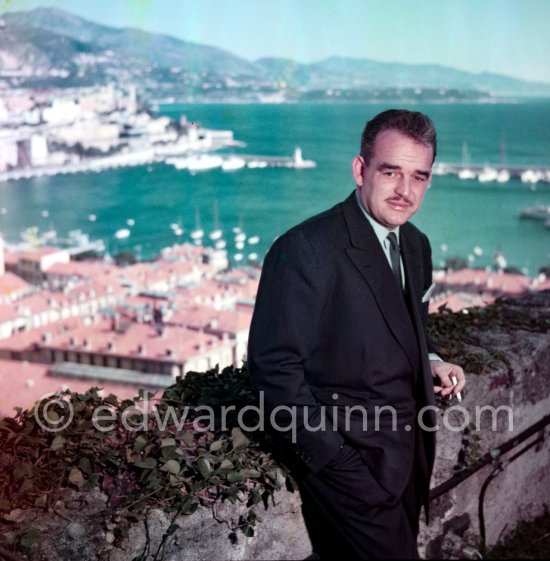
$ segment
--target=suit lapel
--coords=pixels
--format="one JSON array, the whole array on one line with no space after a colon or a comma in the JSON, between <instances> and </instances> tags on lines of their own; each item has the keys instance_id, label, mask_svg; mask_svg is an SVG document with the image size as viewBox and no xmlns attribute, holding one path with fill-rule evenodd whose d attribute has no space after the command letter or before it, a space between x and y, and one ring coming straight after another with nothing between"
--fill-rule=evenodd
<instances>
[{"instance_id":1,"label":"suit lapel","mask_svg":"<svg viewBox=\"0 0 550 561\"><path fill-rule=\"evenodd\" d=\"M418 337L418 343L420 352L421 368L423 379L423 386L427 403L434 404L433 383L429 361L429 354L426 342L420 308L419 308L423 286L424 273L423 268L423 262L420 246L415 243L408 227L405 225L401 228L400 235L400 242L402 249L402 253L406 282L407 297L409 300L409 306L414 327Z\"/></svg>"},{"instance_id":2,"label":"suit lapel","mask_svg":"<svg viewBox=\"0 0 550 561\"><path fill-rule=\"evenodd\" d=\"M350 236L351 246L346 249L347 254L370 288L381 313L394 336L405 352L413 370L415 372L418 364L418 350L417 339L405 301L402 294L397 285L389 264L377 237L368 221L363 215L356 202L354 192L342 205L346 222Z\"/></svg>"}]
</instances>

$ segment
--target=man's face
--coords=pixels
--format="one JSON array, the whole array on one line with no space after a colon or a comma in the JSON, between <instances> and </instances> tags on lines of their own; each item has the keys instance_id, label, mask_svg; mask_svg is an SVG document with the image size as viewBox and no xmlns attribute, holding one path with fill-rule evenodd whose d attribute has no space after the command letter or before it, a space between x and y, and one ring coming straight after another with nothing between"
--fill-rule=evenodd
<instances>
[{"instance_id":1,"label":"man's face","mask_svg":"<svg viewBox=\"0 0 550 561\"><path fill-rule=\"evenodd\" d=\"M360 155L353 159L352 169L359 196L365 208L374 219L385 227L392 229L407 222L420 208L425 192L430 183L433 157L433 149L410 138L395 129L388 129L377 134L373 153L368 164Z\"/></svg>"}]
</instances>

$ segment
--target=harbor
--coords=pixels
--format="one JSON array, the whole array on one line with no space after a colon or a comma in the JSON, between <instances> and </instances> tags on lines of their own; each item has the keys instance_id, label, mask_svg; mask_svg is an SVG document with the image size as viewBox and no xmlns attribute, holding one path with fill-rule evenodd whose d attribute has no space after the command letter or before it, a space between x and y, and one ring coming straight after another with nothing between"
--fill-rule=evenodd
<instances>
[{"instance_id":1,"label":"harbor","mask_svg":"<svg viewBox=\"0 0 550 561\"><path fill-rule=\"evenodd\" d=\"M499 183L505 183L514 178L520 179L522 183L530 184L543 183L550 183L550 167L540 166L523 166L519 165L509 166L482 164L456 164L440 162L434 164L433 170L433 174L438 175L453 175L464 180L472 180L476 179L482 183L494 182Z\"/></svg>"},{"instance_id":2,"label":"harbor","mask_svg":"<svg viewBox=\"0 0 550 561\"><path fill-rule=\"evenodd\" d=\"M253 169L270 168L282 168L307 169L316 167L316 162L303 159L301 149L297 146L292 156L274 156L222 154L214 153L210 151L190 152L183 155L169 157L153 149L135 151L73 162L60 165L51 165L20 168L0 173L0 183L32 178L93 172L98 173L109 169L142 166L149 166L156 163L165 163L174 166L177 170L185 169L192 173L220 168L224 171L234 171L246 167Z\"/></svg>"},{"instance_id":3,"label":"harbor","mask_svg":"<svg viewBox=\"0 0 550 561\"><path fill-rule=\"evenodd\" d=\"M252 169L275 168L304 169L310 169L316 167L316 162L309 160L304 160L302 156L302 151L300 147L296 147L292 157L278 156L240 155L201 154L167 159L165 163L173 165L178 170L187 170L191 173L219 168L225 171L235 171L246 167Z\"/></svg>"}]
</instances>

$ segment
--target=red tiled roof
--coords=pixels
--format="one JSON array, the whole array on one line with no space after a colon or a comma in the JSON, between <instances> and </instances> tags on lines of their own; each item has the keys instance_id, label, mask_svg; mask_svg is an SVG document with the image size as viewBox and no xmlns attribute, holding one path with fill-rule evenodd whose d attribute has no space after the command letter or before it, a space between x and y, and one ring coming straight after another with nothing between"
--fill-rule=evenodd
<instances>
[{"instance_id":1,"label":"red tiled roof","mask_svg":"<svg viewBox=\"0 0 550 561\"><path fill-rule=\"evenodd\" d=\"M13 320L21 315L16 309L13 305L1 304L0 302L0 323L2 323Z\"/></svg>"},{"instance_id":2,"label":"red tiled roof","mask_svg":"<svg viewBox=\"0 0 550 561\"><path fill-rule=\"evenodd\" d=\"M0 298L11 295L20 293L31 289L31 285L25 281L25 280L9 271L0 276Z\"/></svg>"},{"instance_id":3,"label":"red tiled roof","mask_svg":"<svg viewBox=\"0 0 550 561\"><path fill-rule=\"evenodd\" d=\"M0 418L7 416L13 416L15 407L31 408L38 399L45 395L67 389L82 393L95 386L102 388L104 396L112 393L121 399L131 398L137 395L137 388L121 384L97 382L86 380L77 380L70 378L52 377L48 375L50 365L0 359Z\"/></svg>"}]
</instances>

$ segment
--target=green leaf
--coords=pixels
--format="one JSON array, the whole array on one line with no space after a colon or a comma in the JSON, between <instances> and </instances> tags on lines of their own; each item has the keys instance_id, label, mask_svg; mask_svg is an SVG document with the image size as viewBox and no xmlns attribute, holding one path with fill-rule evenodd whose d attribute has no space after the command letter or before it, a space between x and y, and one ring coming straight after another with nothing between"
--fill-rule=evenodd
<instances>
[{"instance_id":1,"label":"green leaf","mask_svg":"<svg viewBox=\"0 0 550 561\"><path fill-rule=\"evenodd\" d=\"M280 488L284 485L286 478L283 472L279 467L266 471L266 475L275 483L278 488Z\"/></svg>"},{"instance_id":2,"label":"green leaf","mask_svg":"<svg viewBox=\"0 0 550 561\"><path fill-rule=\"evenodd\" d=\"M168 446L161 449L161 455L163 459L167 460L176 459L177 455L175 446Z\"/></svg>"},{"instance_id":3,"label":"green leaf","mask_svg":"<svg viewBox=\"0 0 550 561\"><path fill-rule=\"evenodd\" d=\"M244 468L244 469L239 470L239 473L244 477L253 478L257 478L261 476L261 472L257 470Z\"/></svg>"},{"instance_id":4,"label":"green leaf","mask_svg":"<svg viewBox=\"0 0 550 561\"><path fill-rule=\"evenodd\" d=\"M139 436L138 436L134 442L133 449L135 452L139 452L143 450L143 449L147 444L148 442L145 436L141 435Z\"/></svg>"},{"instance_id":5,"label":"green leaf","mask_svg":"<svg viewBox=\"0 0 550 561\"><path fill-rule=\"evenodd\" d=\"M170 473L177 476L180 470L180 463L175 460L169 460L160 468L160 472L161 471Z\"/></svg>"},{"instance_id":6,"label":"green leaf","mask_svg":"<svg viewBox=\"0 0 550 561\"><path fill-rule=\"evenodd\" d=\"M160 447L163 448L163 447L174 446L174 448L177 444L175 439L173 438L164 438L166 439L162 439Z\"/></svg>"},{"instance_id":7,"label":"green leaf","mask_svg":"<svg viewBox=\"0 0 550 561\"><path fill-rule=\"evenodd\" d=\"M230 483L234 483L242 481L245 479L243 475L237 472L233 471L234 472L229 472L227 475L227 479Z\"/></svg>"},{"instance_id":8,"label":"green leaf","mask_svg":"<svg viewBox=\"0 0 550 561\"><path fill-rule=\"evenodd\" d=\"M146 469L153 469L155 468L157 464L157 460L155 458L149 457L144 460L140 461L139 461L134 464L133 465L139 468Z\"/></svg>"},{"instance_id":9,"label":"green leaf","mask_svg":"<svg viewBox=\"0 0 550 561\"><path fill-rule=\"evenodd\" d=\"M182 508L181 512L183 513L181 514L191 514L197 510L198 506L198 504L193 502L187 502Z\"/></svg>"},{"instance_id":10,"label":"green leaf","mask_svg":"<svg viewBox=\"0 0 550 561\"><path fill-rule=\"evenodd\" d=\"M223 447L223 440L217 440L213 442L212 442L210 446L210 452L216 452L222 449Z\"/></svg>"},{"instance_id":11,"label":"green leaf","mask_svg":"<svg viewBox=\"0 0 550 561\"><path fill-rule=\"evenodd\" d=\"M60 418L57 412L51 409L47 409L45 417L46 416L49 421L54 425L55 425L59 422Z\"/></svg>"},{"instance_id":12,"label":"green leaf","mask_svg":"<svg viewBox=\"0 0 550 561\"><path fill-rule=\"evenodd\" d=\"M219 469L224 470L230 470L234 469L234 465L230 460L226 459L224 460L223 460L219 467Z\"/></svg>"},{"instance_id":13,"label":"green leaf","mask_svg":"<svg viewBox=\"0 0 550 561\"><path fill-rule=\"evenodd\" d=\"M252 526L246 526L243 531L246 537L253 537L254 535L254 530Z\"/></svg>"},{"instance_id":14,"label":"green leaf","mask_svg":"<svg viewBox=\"0 0 550 561\"><path fill-rule=\"evenodd\" d=\"M51 444L50 448L52 451L56 451L61 449L63 448L65 443L66 443L66 439L62 436L61 435L57 435L53 440Z\"/></svg>"},{"instance_id":15,"label":"green leaf","mask_svg":"<svg viewBox=\"0 0 550 561\"><path fill-rule=\"evenodd\" d=\"M183 433L181 438L187 447L192 447L194 444L194 433L189 431L187 431Z\"/></svg>"},{"instance_id":16,"label":"green leaf","mask_svg":"<svg viewBox=\"0 0 550 561\"><path fill-rule=\"evenodd\" d=\"M231 438L234 450L235 449L243 448L247 447L250 442L251 441L247 438L239 427L234 427L231 432Z\"/></svg>"},{"instance_id":17,"label":"green leaf","mask_svg":"<svg viewBox=\"0 0 550 561\"><path fill-rule=\"evenodd\" d=\"M197 467L201 475L204 479L208 479L209 478L212 471L211 465L209 461L205 458L200 458L197 462Z\"/></svg>"}]
</instances>

